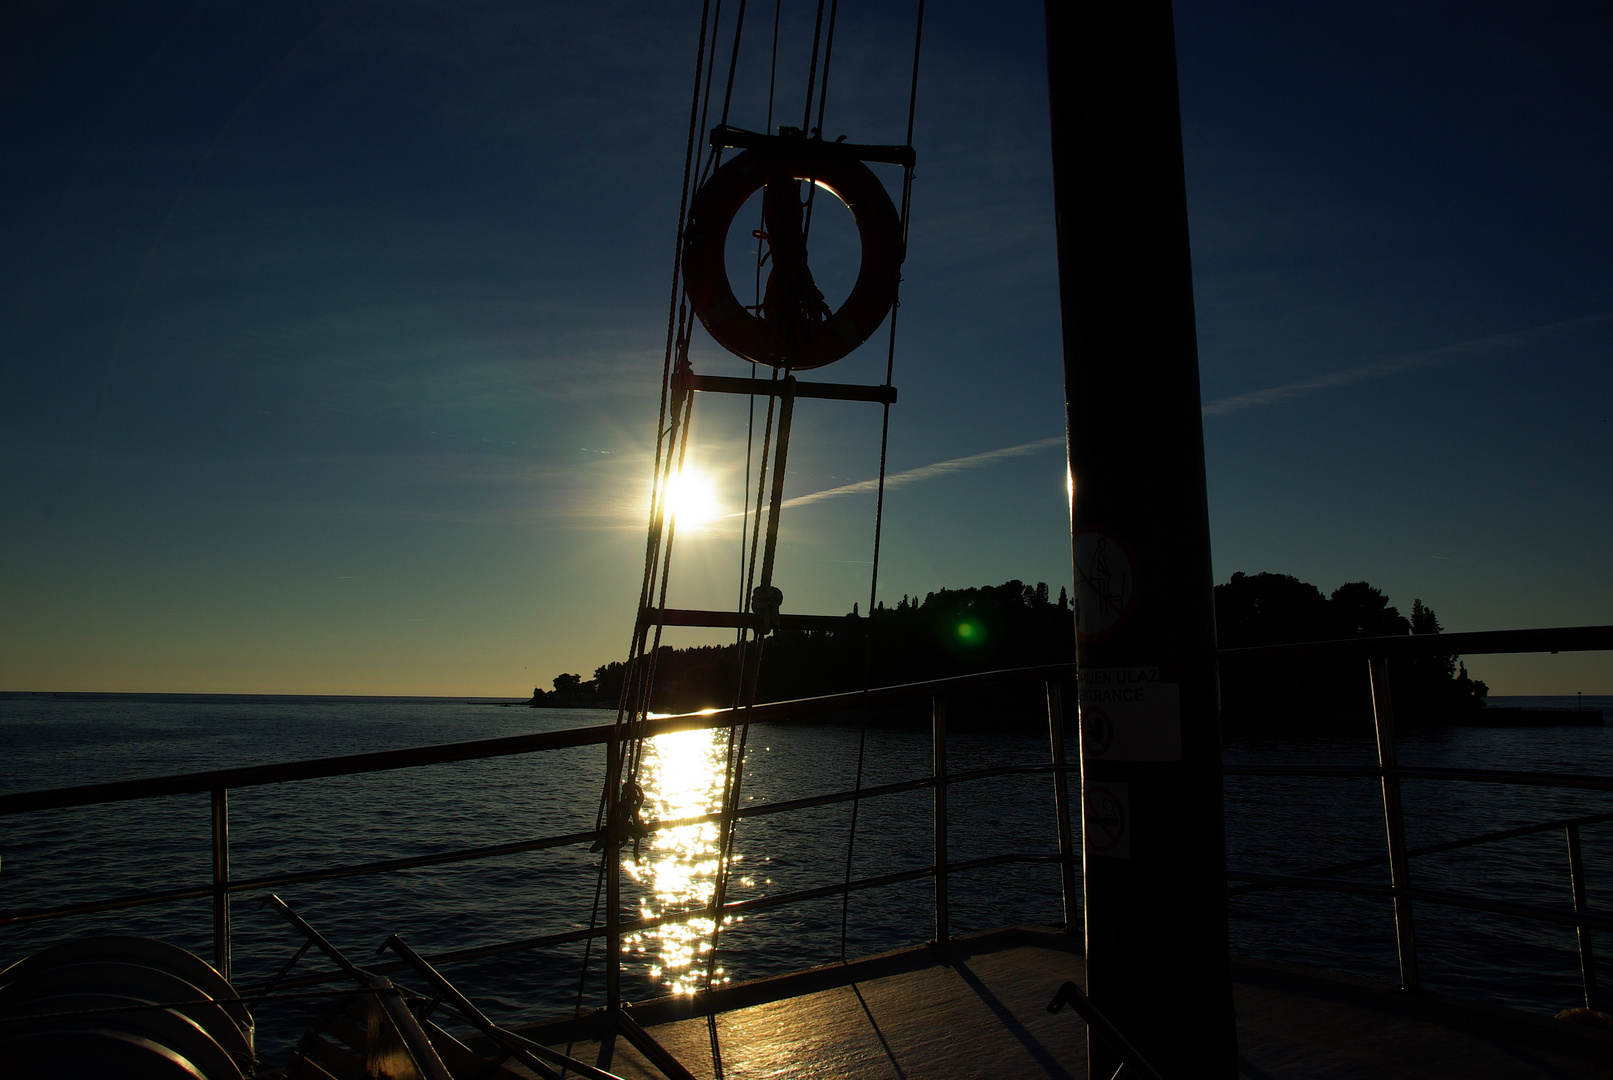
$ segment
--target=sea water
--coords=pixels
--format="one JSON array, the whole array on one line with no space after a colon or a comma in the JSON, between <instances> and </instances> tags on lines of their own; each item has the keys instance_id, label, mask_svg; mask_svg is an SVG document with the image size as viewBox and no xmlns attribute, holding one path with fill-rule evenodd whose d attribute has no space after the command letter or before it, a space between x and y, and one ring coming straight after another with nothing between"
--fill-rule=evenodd
<instances>
[{"instance_id":1,"label":"sea water","mask_svg":"<svg viewBox=\"0 0 1613 1080\"><path fill-rule=\"evenodd\" d=\"M588 710L533 710L464 699L0 694L0 792L15 792L604 724L613 714ZM230 874L239 881L591 830L604 770L602 747L591 747L235 790L230 793ZM582 846L276 888L276 892L360 965L394 931L425 955L587 928L595 913L598 857ZM198 794L6 817L0 825L0 910L8 914L135 893L205 885L210 879L209 798ZM625 942L624 994L637 999L721 980L759 977L839 959L843 924L849 957L915 944L935 936L932 886L924 879L852 895L844 913L838 896L751 913L724 931L714 960L703 920L671 925ZM1228 866L1271 873L1292 873L1384 853L1382 802L1375 779L1227 778ZM1421 903L1416 924L1425 986L1548 1013L1579 1002L1578 946L1572 928ZM1277 890L1235 896L1229 904L1235 952L1389 979L1397 974L1393 911L1382 898ZM851 804L844 803L741 821L728 897L734 901L834 884L845 877ZM1613 774L1613 727L1410 729L1399 742L1402 764ZM1613 794L1406 780L1407 839L1411 846L1613 808ZM1567 909L1570 885L1564 833L1556 831L1414 860L1417 885ZM1019 775L955 785L949 793L949 859L1057 851L1051 777ZM862 734L855 725L756 726L748 739L742 797L746 805L826 794L853 786ZM446 973L490 1014L509 1022L553 1016L577 1002L584 949L578 944L453 964ZM628 863L623 902L628 917L693 911L710 901L716 828L694 824L651 838ZM950 931L955 935L1015 923L1058 924L1063 908L1055 864L1008 864L952 878ZM211 902L205 899L0 927L0 964L79 933L122 932L161 936L211 958ZM715 809L727 746L725 732L690 732L661 740L645 755L646 817L686 817ZM858 878L924 867L934 861L931 792L922 789L860 802L851 873ZM233 966L238 985L268 979L302 942L291 926L247 891L233 898ZM1373 741L1367 736L1231 742L1228 762L1373 764ZM931 749L928 731L873 729L861 749L864 787L928 775ZM949 740L949 772L1047 761L1046 738L955 733ZM328 1000L302 997L266 1003L259 1009L263 1056L276 1063ZM1582 831L1592 911L1613 911L1613 825ZM581 999L591 1006L603 993L596 945ZM1572 699L1500 699L1494 703L1573 708ZM1348 876L1386 882L1383 866Z\"/></svg>"}]
</instances>

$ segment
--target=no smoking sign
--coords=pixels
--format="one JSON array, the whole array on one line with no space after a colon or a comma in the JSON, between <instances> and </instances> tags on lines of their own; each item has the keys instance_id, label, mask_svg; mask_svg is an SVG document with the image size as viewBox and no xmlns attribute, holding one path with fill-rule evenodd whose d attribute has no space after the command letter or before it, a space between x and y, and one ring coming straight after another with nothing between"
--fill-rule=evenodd
<instances>
[{"instance_id":1,"label":"no smoking sign","mask_svg":"<svg viewBox=\"0 0 1613 1080\"><path fill-rule=\"evenodd\" d=\"M1130 858L1130 823L1128 786L1124 783L1106 782L1086 785L1083 794L1083 831L1086 850L1091 854L1119 858Z\"/></svg>"}]
</instances>

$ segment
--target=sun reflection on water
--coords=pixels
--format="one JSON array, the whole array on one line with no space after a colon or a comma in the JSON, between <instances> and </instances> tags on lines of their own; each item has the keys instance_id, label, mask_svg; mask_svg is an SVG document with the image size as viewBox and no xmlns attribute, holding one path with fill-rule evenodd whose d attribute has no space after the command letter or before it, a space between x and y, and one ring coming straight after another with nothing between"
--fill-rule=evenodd
<instances>
[{"instance_id":1,"label":"sun reflection on water","mask_svg":"<svg viewBox=\"0 0 1613 1080\"><path fill-rule=\"evenodd\" d=\"M728 734L723 730L695 730L658 736L646 742L638 775L646 796L642 810L645 820L688 818L718 811L721 806ZM708 908L714 894L718 864L719 825L713 821L659 830L646 839L639 862L624 856L623 867L638 886L640 916L653 917ZM648 961L650 977L674 993L691 993L705 986L711 947L713 920L705 914L667 923L624 938L623 952ZM729 981L720 965L712 974L716 983ZM725 930L739 919L725 919Z\"/></svg>"}]
</instances>

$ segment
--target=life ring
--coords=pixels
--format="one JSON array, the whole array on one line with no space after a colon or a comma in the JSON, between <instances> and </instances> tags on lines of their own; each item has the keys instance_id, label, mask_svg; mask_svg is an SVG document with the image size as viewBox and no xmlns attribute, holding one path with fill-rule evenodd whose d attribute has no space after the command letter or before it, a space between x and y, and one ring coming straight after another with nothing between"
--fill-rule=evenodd
<instances>
[{"instance_id":1,"label":"life ring","mask_svg":"<svg viewBox=\"0 0 1613 1080\"><path fill-rule=\"evenodd\" d=\"M862 160L820 152L824 144L803 139L799 144L745 151L718 168L692 199L682 258L686 293L698 318L714 339L728 351L755 362L801 370L824 366L849 354L876 332L895 302L904 253L900 219L883 184ZM856 282L843 304L804 334L780 336L779 324L744 308L734 294L726 269L725 244L733 220L747 200L777 175L815 182L840 200L854 215L861 244L861 262Z\"/></svg>"}]
</instances>

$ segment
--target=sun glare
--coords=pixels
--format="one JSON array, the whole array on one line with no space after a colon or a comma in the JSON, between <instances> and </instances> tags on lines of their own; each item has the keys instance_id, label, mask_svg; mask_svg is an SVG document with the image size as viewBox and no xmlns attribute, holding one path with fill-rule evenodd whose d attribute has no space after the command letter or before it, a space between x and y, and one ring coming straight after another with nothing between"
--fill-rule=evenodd
<instances>
[{"instance_id":1,"label":"sun glare","mask_svg":"<svg viewBox=\"0 0 1613 1080\"><path fill-rule=\"evenodd\" d=\"M681 530L698 530L719 517L721 509L714 482L710 476L695 469L686 468L669 482L667 490L667 506L670 513L675 516L677 527Z\"/></svg>"}]
</instances>

